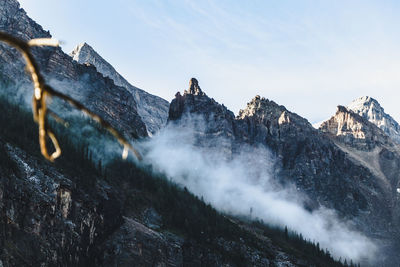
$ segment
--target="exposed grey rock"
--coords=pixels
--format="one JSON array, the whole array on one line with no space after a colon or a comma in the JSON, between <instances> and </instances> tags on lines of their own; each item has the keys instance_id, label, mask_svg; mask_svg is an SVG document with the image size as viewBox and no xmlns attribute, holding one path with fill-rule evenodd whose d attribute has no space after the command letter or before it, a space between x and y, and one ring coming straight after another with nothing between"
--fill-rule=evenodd
<instances>
[{"instance_id":1,"label":"exposed grey rock","mask_svg":"<svg viewBox=\"0 0 400 267\"><path fill-rule=\"evenodd\" d=\"M201 244L195 241L161 229L160 215L151 206L147 206L141 220L137 220L138 214L124 214L123 188L129 186L128 181L123 181L121 187L111 186L105 180L96 178L94 173L86 173L78 166L74 166L73 170L66 170L44 160L40 155L3 141L0 137L0 216L0 265L8 266L134 266L141 264L148 266L238 266L234 257L242 257L253 266L301 265L310 265L303 255L289 255L265 236L258 234L248 226L246 236L252 236L252 242L245 242L243 238L228 239L220 236L216 245L210 247L207 240ZM93 66L78 64L59 49L49 48L35 49L34 53L46 77L55 88L71 95L99 114L126 134L134 137L147 135L146 127L138 114L135 100L125 88L115 85L114 81L105 77ZM1 81L13 84L6 93L8 99L12 100L25 99L25 94L31 95L31 84L23 69L24 65L16 51L6 46L0 45ZM49 37L50 35L28 17L15 0L2 0L0 4L0 29L9 32L26 40L37 37ZM213 112L217 117L221 110L228 119L234 115L222 106L218 106ZM197 84L192 81L191 87L198 97L204 96ZM218 136L222 134L223 123L220 130L209 134ZM87 181L91 181L89 185L81 185Z\"/></svg>"},{"instance_id":2,"label":"exposed grey rock","mask_svg":"<svg viewBox=\"0 0 400 267\"><path fill-rule=\"evenodd\" d=\"M201 245L168 232L157 232L148 228L136 220L129 218L124 218L126 223L117 231L113 235L106 244L107 249L104 255L104 265L107 266L173 266L240 266L234 260L222 256L219 251L224 251L233 255L240 253L254 266L307 266L308 262L306 260L298 259L281 251L278 247L274 246L270 240L264 237L257 235L251 227L247 226L246 227L250 234L257 236L256 241L264 250L255 250L244 242L228 241L219 237L218 244L218 248L210 249Z\"/></svg>"},{"instance_id":3,"label":"exposed grey rock","mask_svg":"<svg viewBox=\"0 0 400 267\"><path fill-rule=\"evenodd\" d=\"M37 158L19 148L3 142L0 137L0 153L10 159L8 163L0 162L0 244L0 260L4 266L160 266L239 266L235 258L241 257L254 266L297 266L301 263L307 266L308 261L299 255L295 256L285 253L255 227L239 222L232 222L238 224L252 239L251 243L235 237L236 241L220 237L212 247L162 229L152 229L147 226L148 220L140 221L135 218L123 215L125 208L121 198L123 194L103 181L97 180L92 188L84 190L79 183L88 177L67 175L41 157ZM155 213L151 206L145 210ZM236 256L231 258L226 255ZM149 217L148 211L145 217Z\"/></svg>"},{"instance_id":4,"label":"exposed grey rock","mask_svg":"<svg viewBox=\"0 0 400 267\"><path fill-rule=\"evenodd\" d=\"M257 96L247 106L245 110L239 112L239 118L244 132L248 132L249 141L257 144L264 144L269 148L274 151L280 160L280 171L277 175L282 178L294 181L297 187L308 195L315 205L333 208L343 215L360 222L359 226L365 233L378 232L384 232L393 219L390 215L391 206L387 205L387 197L382 186L368 169L352 162L333 142L324 136L305 119L289 111L285 107L278 105L274 102Z\"/></svg>"},{"instance_id":5,"label":"exposed grey rock","mask_svg":"<svg viewBox=\"0 0 400 267\"><path fill-rule=\"evenodd\" d=\"M233 112L230 111L223 105L218 104L215 100L208 97L200 88L196 79L192 78L189 82L189 89L184 91L183 97L178 91L170 105L169 114L169 120L171 123L175 121L182 127L195 131L195 135L199 146L206 147L210 149L214 148L226 158L230 158L233 150L235 149L229 140L235 137L234 131L235 131L233 123L235 119Z\"/></svg>"},{"instance_id":6,"label":"exposed grey rock","mask_svg":"<svg viewBox=\"0 0 400 267\"><path fill-rule=\"evenodd\" d=\"M126 135L134 138L147 136L147 132L146 127L137 111L137 106L134 97L122 87L116 86L112 80L104 77L92 66L81 65L72 60L72 58L66 54L59 48L38 47L33 50L34 55L37 60L42 72L50 83L57 90L69 94L82 102L90 109L104 118L115 127L120 130ZM18 2L14 0L5 0L0 2L0 30L11 34L22 39L27 40L40 37L51 37L49 32L44 31L41 27L28 17L25 11L21 9ZM32 85L28 77L25 72L24 63L19 53L5 44L0 44L0 61L1 71L3 78L8 80L16 85L13 91L7 92L9 97L13 97L19 100L25 100L32 96Z\"/></svg>"},{"instance_id":7,"label":"exposed grey rock","mask_svg":"<svg viewBox=\"0 0 400 267\"><path fill-rule=\"evenodd\" d=\"M153 229L160 229L162 225L162 218L157 212L154 208L147 208L143 213L144 220L143 220L145 225L150 228Z\"/></svg>"},{"instance_id":8,"label":"exposed grey rock","mask_svg":"<svg viewBox=\"0 0 400 267\"><path fill-rule=\"evenodd\" d=\"M369 121L374 124L385 132L388 136L392 138L395 142L400 143L400 126L390 115L386 113L377 100L368 96L364 96L355 100L346 107Z\"/></svg>"},{"instance_id":9,"label":"exposed grey rock","mask_svg":"<svg viewBox=\"0 0 400 267\"><path fill-rule=\"evenodd\" d=\"M246 108L235 118L233 113L210 98L199 89L198 83L191 82L189 90L185 91L183 96L178 93L170 106L169 118L170 122L195 131L195 144L223 151L227 159L241 150L243 144L266 147L272 151L278 159L274 168L276 179L284 183L289 181L308 196L307 208L314 209L322 205L326 207L335 209L340 215L357 222L357 227L368 235L380 235L389 238L392 231L397 231L397 228L389 227L396 222L396 217L392 216L393 208L393 202L392 195L387 195L387 188L370 168L355 161L332 140L316 129L305 119L270 100L257 96L248 103ZM193 118L202 117L204 123L193 123Z\"/></svg>"},{"instance_id":10,"label":"exposed grey rock","mask_svg":"<svg viewBox=\"0 0 400 267\"><path fill-rule=\"evenodd\" d=\"M105 60L89 45L86 42L77 46L71 53L72 59L81 64L90 64L96 67L97 71L109 78L113 80L116 85L126 88L133 96L137 104L138 112L146 126L147 129L150 135L154 134L162 128L166 123L168 116L169 102L157 96L149 94L143 90L133 86L124 78Z\"/></svg>"},{"instance_id":11,"label":"exposed grey rock","mask_svg":"<svg viewBox=\"0 0 400 267\"><path fill-rule=\"evenodd\" d=\"M370 150L375 148L375 147L384 145L392 147L397 147L397 143L396 145L389 136L375 125L351 110L342 106L338 106L336 114L328 120L324 122L320 125L320 130L331 135L336 136L336 139L341 139L342 142L361 150Z\"/></svg>"},{"instance_id":12,"label":"exposed grey rock","mask_svg":"<svg viewBox=\"0 0 400 267\"><path fill-rule=\"evenodd\" d=\"M190 94L195 95L205 95L202 91L198 83L197 79L193 78L192 77L189 83L189 88L187 92L186 91L184 92Z\"/></svg>"},{"instance_id":13,"label":"exposed grey rock","mask_svg":"<svg viewBox=\"0 0 400 267\"><path fill-rule=\"evenodd\" d=\"M22 150L12 145L3 143L0 138L0 152L5 154L15 166L14 170L9 163L0 162L0 229L0 257L4 266L83 266L98 262L98 243L105 238L121 224L121 204L117 199L114 191L100 184L95 185L96 190L83 192L77 184L78 181L90 177L76 177L60 172L55 166L36 158Z\"/></svg>"},{"instance_id":14,"label":"exposed grey rock","mask_svg":"<svg viewBox=\"0 0 400 267\"><path fill-rule=\"evenodd\" d=\"M327 121L321 124L320 130L326 134L356 163L369 169L374 175L380 183L384 193L387 198L387 203L390 208L392 215L392 222L398 230L400 226L400 203L397 190L400 186L400 146L395 142L381 129L364 117L362 117L348 108L339 105L336 114Z\"/></svg>"}]
</instances>

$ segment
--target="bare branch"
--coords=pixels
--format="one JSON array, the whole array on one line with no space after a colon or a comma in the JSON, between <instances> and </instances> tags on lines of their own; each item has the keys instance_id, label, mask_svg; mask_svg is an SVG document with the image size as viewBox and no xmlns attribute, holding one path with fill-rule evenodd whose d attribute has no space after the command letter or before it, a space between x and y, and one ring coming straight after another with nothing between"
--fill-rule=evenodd
<instances>
[{"instance_id":1,"label":"bare branch","mask_svg":"<svg viewBox=\"0 0 400 267\"><path fill-rule=\"evenodd\" d=\"M31 52L31 46L58 46L59 44L57 40L46 38L33 39L27 42L24 41L6 33L0 32L0 40L16 48L23 56L26 62L27 69L34 85L33 106L33 112L34 120L39 126L39 142L42 155L49 161L53 161L61 155L61 149L57 139L50 127L47 119L48 115L55 117L57 122L60 122L59 117L47 109L47 104L46 100L48 96L57 97L64 100L72 106L86 114L98 123L115 137L124 148L122 156L125 159L128 155L128 148L132 151L139 160L143 159L139 153L129 142L123 135L102 118L98 115L88 109L82 104L69 96L55 90L50 86L46 84L44 79L40 72L39 68ZM49 154L46 141L48 137L51 141L55 150L53 153Z\"/></svg>"}]
</instances>

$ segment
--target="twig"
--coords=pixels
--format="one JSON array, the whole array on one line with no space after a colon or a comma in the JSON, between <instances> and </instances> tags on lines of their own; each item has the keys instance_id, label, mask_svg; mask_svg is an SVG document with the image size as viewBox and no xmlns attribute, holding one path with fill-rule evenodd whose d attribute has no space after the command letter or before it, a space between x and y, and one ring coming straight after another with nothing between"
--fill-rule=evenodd
<instances>
[{"instance_id":1,"label":"twig","mask_svg":"<svg viewBox=\"0 0 400 267\"><path fill-rule=\"evenodd\" d=\"M49 38L45 38L33 39L27 42L23 40L14 37L4 32L0 32L0 40L16 48L23 56L26 62L27 69L34 85L33 106L33 112L34 120L39 126L39 142L42 155L48 160L52 162L61 155L61 149L57 139L50 127L47 120L48 115L54 116L55 113L47 109L47 104L46 102L47 96L56 97L64 100L72 106L86 114L98 123L115 137L124 148L122 156L125 160L128 155L128 149L132 151L139 160L143 159L139 153L123 136L123 135L98 115L88 109L82 104L69 96L55 90L50 86L46 84L44 79L40 72L39 67L35 60L31 51L31 47L36 46L58 46L59 44L56 40ZM46 143L47 138L50 139L54 147L54 152L49 155Z\"/></svg>"}]
</instances>

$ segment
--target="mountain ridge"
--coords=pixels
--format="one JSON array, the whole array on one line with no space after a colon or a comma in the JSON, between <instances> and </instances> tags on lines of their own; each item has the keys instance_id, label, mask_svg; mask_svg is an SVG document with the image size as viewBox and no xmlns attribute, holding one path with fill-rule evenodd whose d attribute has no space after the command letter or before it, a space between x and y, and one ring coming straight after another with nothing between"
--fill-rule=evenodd
<instances>
[{"instance_id":1,"label":"mountain ridge","mask_svg":"<svg viewBox=\"0 0 400 267\"><path fill-rule=\"evenodd\" d=\"M143 137L148 136L146 127L139 115L137 109L137 103L131 94L124 88L115 85L111 79L103 77L93 66L87 66L76 63L70 56L66 54L58 47L34 47L32 52L36 59L42 74L55 89L71 95L91 110L101 116L108 122L125 135L132 138ZM25 101L26 104L30 105L30 96L32 96L32 84L29 78L24 71L25 64L20 54L14 49L2 43L0 46L0 60L3 78L15 85L7 93L9 97L13 97L15 101ZM20 6L18 2L14 0L1 1L0 10L0 15L1 19L0 30L4 31L24 40L35 38L52 37L48 31L44 31L42 27L32 20ZM69 108L64 103L55 101L55 105L62 106L71 113Z\"/></svg>"},{"instance_id":2,"label":"mountain ridge","mask_svg":"<svg viewBox=\"0 0 400 267\"><path fill-rule=\"evenodd\" d=\"M320 130L330 138L355 162L371 170L379 180L386 195L389 196L388 202L393 214L393 224L399 227L400 213L397 188L400 187L399 171L400 165L400 146L382 129L368 119L368 117L363 117L349 108L342 106L338 106L336 114L320 125ZM360 98L364 101L365 98Z\"/></svg>"},{"instance_id":3,"label":"mountain ridge","mask_svg":"<svg viewBox=\"0 0 400 267\"><path fill-rule=\"evenodd\" d=\"M2 219L0 223L7 232L0 241L0 257L6 264L15 263L24 264L27 260L36 258L34 253L21 258L20 250L27 252L37 244L43 250L35 252L42 257L36 261L46 264L90 264L91 256L95 256L93 263L133 263L155 264L155 254L161 258L157 263L173 266L188 264L231 265L242 260L260 266L270 264L294 266L312 265L304 256L294 253L291 245L285 243L281 246L271 245L270 237L260 234L262 228L245 232L240 237L219 237L211 241L203 235L225 227L217 223L223 222L236 232L238 224L230 224L233 220L220 215L205 203L190 195L186 189L178 189L143 170L125 163L116 163L110 177L102 173L102 163L90 163L89 153L78 145L70 159L75 165L51 167L30 150L35 136L25 143L11 144L19 133L27 134L24 123L13 121L8 123L19 127L15 135L10 126L3 135L9 139L5 142L0 135L1 162L0 197L5 203L0 212ZM361 116L341 106L336 116L320 130L315 130L307 120L271 100L258 96L254 97L237 116L223 105L208 96L201 88L196 78L189 80L189 87L182 95L178 92L170 105L163 105L168 108L168 123L194 128L198 146L218 150L228 160L241 151L244 145L266 147L277 157L272 176L283 184L292 183L308 197L304 207L312 211L321 206L332 208L345 220L351 219L363 233L390 241L398 235L400 208L395 189L399 184L400 157L390 138L379 128ZM132 138L145 137L159 131L164 125L157 121L153 128L140 112L140 90L134 94L126 89L132 85L118 86L118 72L111 66L110 76L105 75L108 64L93 50L88 58L73 60L59 49L43 48L34 51L43 70L54 86L78 98ZM0 30L4 30L26 39L51 36L25 14L16 0L5 0L0 5ZM1 74L14 83L11 87L4 86L13 98L13 89L30 84L22 70L22 63L10 48L0 45ZM204 211L211 219L195 215L198 210ZM182 237L177 230L184 229L190 238ZM157 100L148 104L150 114ZM375 156L373 164L369 164L371 152ZM195 124L198 115L205 123ZM192 220L189 226L184 215ZM188 202L195 203L193 210ZM57 231L51 231L55 223ZM88 168L90 175L84 175ZM89 48L87 44L80 48Z\"/></svg>"},{"instance_id":4,"label":"mountain ridge","mask_svg":"<svg viewBox=\"0 0 400 267\"><path fill-rule=\"evenodd\" d=\"M125 264L129 266L135 265L196 266L235 266L239 264L256 266L277 265L318 265L343 266L338 262L333 260L329 253L321 250L316 244L306 243L302 237L263 227L246 225L246 229L181 188L141 168L126 162L114 162L104 166L101 161L95 161L85 141L88 136L74 136L77 132L62 129L60 135L64 154L53 165L43 159L38 152L37 128L32 119L32 114L24 109L32 93L31 83L25 74L23 62L13 48L0 44L0 84L3 94L0 99L0 119L1 123L0 152L0 266L105 266ZM94 66L77 63L58 48L35 48L33 52L47 81L56 89L73 96L131 138L148 137L146 126L138 115L135 99L124 88L115 85L113 80L102 75ZM40 26L28 17L15 0L0 1L0 29L25 40L37 37L51 37ZM68 108L60 106L63 115L72 113Z\"/></svg>"},{"instance_id":5,"label":"mountain ridge","mask_svg":"<svg viewBox=\"0 0 400 267\"><path fill-rule=\"evenodd\" d=\"M378 163L370 167L367 156L360 159L356 154L348 152L359 151L357 146L346 148L337 139L326 132L316 129L304 118L287 110L285 107L258 95L250 101L245 108L235 117L232 112L208 96L203 90L200 92L189 89L184 91L183 96L178 92L170 107L169 120L184 127L194 127L195 137L194 143L200 146L222 151L226 159L230 159L242 149L242 143L254 146L261 145L271 150L278 160L274 167L274 177L284 183L291 182L300 190L308 196L307 208L311 210L315 209L321 205L333 209L346 218L357 222L357 227L364 233L370 236L379 236L391 242L395 242L392 236L399 235L398 203L395 185L399 184L397 146L383 131L376 126L352 111L348 111L363 123L367 124L370 135L379 134L379 138L370 142L366 147L368 151L374 147L379 147L379 157L373 160ZM191 123L192 119L199 115L204 117L204 124ZM339 111L348 110L344 107L340 106Z\"/></svg>"},{"instance_id":6,"label":"mountain ridge","mask_svg":"<svg viewBox=\"0 0 400 267\"><path fill-rule=\"evenodd\" d=\"M74 61L78 62L80 64L90 64L96 67L97 70L106 77L112 79L117 86L123 87L132 94L137 104L139 114L146 125L149 135L152 135L159 131L166 123L169 104L168 102L160 97L147 93L147 92L132 85L122 76L115 70L115 68L104 59L89 45L85 42L77 46L70 54Z\"/></svg>"},{"instance_id":7,"label":"mountain ridge","mask_svg":"<svg viewBox=\"0 0 400 267\"><path fill-rule=\"evenodd\" d=\"M363 96L351 102L347 107L349 109L371 122L381 129L397 143L400 143L400 125L388 114L384 110L377 100L371 97L367 96Z\"/></svg>"}]
</instances>

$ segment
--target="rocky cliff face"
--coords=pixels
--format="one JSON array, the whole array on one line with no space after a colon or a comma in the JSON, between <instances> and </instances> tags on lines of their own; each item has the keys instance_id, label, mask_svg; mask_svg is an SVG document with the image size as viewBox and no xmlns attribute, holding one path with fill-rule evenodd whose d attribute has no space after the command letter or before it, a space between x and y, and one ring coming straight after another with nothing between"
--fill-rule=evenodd
<instances>
[{"instance_id":1,"label":"rocky cliff face","mask_svg":"<svg viewBox=\"0 0 400 267\"><path fill-rule=\"evenodd\" d=\"M0 266L134 266L139 264L145 266L236 266L243 264L254 266L315 266L319 262L333 262L331 258L314 247L310 247L317 255L306 255L296 250L286 235L283 244L273 240L259 228L227 218L187 192L140 168L133 167L123 174L129 165L117 166L114 171L105 172L101 162L94 164L81 141L60 139L66 152L55 164L51 164L38 155L37 138L37 128L23 108L11 105L2 98L19 103L32 95L32 86L24 72L24 64L16 51L4 45L0 45L0 82L1 92L5 92L0 99L0 227ZM96 68L88 64L79 64L57 48L37 48L34 53L46 77L55 88L78 99L127 135L133 137L147 136L146 126L140 115L160 116L160 120L149 124L155 132L161 125L163 108L151 106L163 101L139 91L135 92L141 97L151 99L142 102L149 106L138 111L135 99L140 99L118 84L120 80L108 69L112 79L103 76L107 69L104 61ZM51 35L28 17L15 0L2 0L0 4L0 29L26 40ZM209 136L233 137L234 127L227 135L223 129L230 126L225 120L234 121L233 113L205 96L194 79L180 107L175 107L177 119L188 106L186 102L195 104L195 109L206 111L205 106L211 101L215 106L208 112L210 121L214 121L218 129L209 132ZM191 225L187 222L191 213ZM189 207L188 200L194 205ZM171 121L174 113L172 107Z\"/></svg>"},{"instance_id":2,"label":"rocky cliff face","mask_svg":"<svg viewBox=\"0 0 400 267\"><path fill-rule=\"evenodd\" d=\"M396 147L391 138L375 125L351 110L342 106L338 106L336 114L330 119L324 122L320 125L320 129L324 132L332 135L339 139L344 143L360 150L371 150L378 146L382 146L384 145Z\"/></svg>"},{"instance_id":3,"label":"rocky cliff face","mask_svg":"<svg viewBox=\"0 0 400 267\"><path fill-rule=\"evenodd\" d=\"M90 64L96 67L97 71L106 77L112 79L117 86L123 87L132 94L137 104L138 113L145 124L150 135L154 134L162 128L166 123L168 116L169 102L157 96L149 94L143 90L133 86L126 80L106 61L89 45L85 43L79 45L72 51L71 56L73 60L81 64Z\"/></svg>"},{"instance_id":4,"label":"rocky cliff face","mask_svg":"<svg viewBox=\"0 0 400 267\"><path fill-rule=\"evenodd\" d=\"M184 190L178 188L159 177L152 177L153 173L125 162L107 168L107 176L102 169L94 166L79 141L64 140L67 159L60 158L55 164L47 162L37 151L36 127L28 113L1 100L0 105L0 124L4 126L0 132L0 266L16 266L215 266L237 266L241 264L249 266L316 266L316 261L331 262L321 251L316 251L321 256L309 256L293 251L292 244L288 245L288 236L283 244L263 233L263 229L222 216L210 207ZM76 144L75 150L71 145Z\"/></svg>"},{"instance_id":5,"label":"rocky cliff face","mask_svg":"<svg viewBox=\"0 0 400 267\"><path fill-rule=\"evenodd\" d=\"M363 96L355 100L346 107L369 121L374 124L381 129L395 142L400 143L400 125L388 114L384 110L378 102L378 101L373 98L367 96Z\"/></svg>"},{"instance_id":6,"label":"rocky cliff face","mask_svg":"<svg viewBox=\"0 0 400 267\"><path fill-rule=\"evenodd\" d=\"M78 185L80 180L89 178L89 177L69 175L61 171L53 165L35 157L23 150L0 140L0 153L2 153L2 161L0 165L0 251L0 263L4 266L77 266L92 265L99 261L99 251L98 243L112 233L122 223L121 210L121 204L113 190L100 184L95 185L95 190L84 190Z\"/></svg>"},{"instance_id":7,"label":"rocky cliff face","mask_svg":"<svg viewBox=\"0 0 400 267\"><path fill-rule=\"evenodd\" d=\"M377 176L376 172L356 161L330 138L316 129L305 119L270 100L257 96L248 103L246 108L235 118L233 113L207 96L200 88L196 79L191 79L190 88L182 95L178 93L170 105L169 120L184 126L189 125L195 129L198 144L204 145L225 151L227 158L239 152L242 144L247 144L257 146L261 145L271 150L276 156L278 160L274 168L276 178L283 183L289 181L309 197L308 208L313 209L321 205L337 210L342 216L353 219L365 233L387 236L395 228L390 227L397 219L391 215L395 204L391 195L387 195L387 187ZM188 123L196 116L204 117L204 123L194 124ZM354 135L361 136L363 127L360 131L355 131ZM356 122L348 127L358 129ZM346 132L346 128L340 126L341 132ZM365 132L366 137L374 135ZM390 142L382 136L384 142ZM374 126L376 131L380 130Z\"/></svg>"},{"instance_id":8,"label":"rocky cliff face","mask_svg":"<svg viewBox=\"0 0 400 267\"><path fill-rule=\"evenodd\" d=\"M138 113L135 99L125 88L116 86L111 79L106 78L93 67L79 64L73 61L71 57L66 54L59 48L36 48L33 52L46 78L55 89L71 95L81 101L89 108L103 117L115 127L131 137L147 136L147 132L146 127ZM25 40L41 37L50 37L49 32L44 31L41 27L28 17L24 10L20 8L19 3L14 0L6 0L0 2L0 30L14 35ZM10 97L14 97L18 101L28 99L32 94L32 86L27 75L25 74L24 63L20 55L13 49L6 45L0 44L0 63L2 76L2 80L7 80L15 85L12 91L7 92Z\"/></svg>"},{"instance_id":9,"label":"rocky cliff face","mask_svg":"<svg viewBox=\"0 0 400 267\"><path fill-rule=\"evenodd\" d=\"M386 194L386 187L379 182L374 173L364 166L353 162L347 154L342 151L340 147L313 128L308 121L294 113L290 112L286 108L264 98L256 97L239 114L238 118L242 126L243 131L248 133L249 139L256 144L264 144L275 153L280 160L276 168L281 171L276 175L282 179L292 181L313 200L313 205L322 205L333 208L348 217L360 222L359 227L364 228L365 233L378 232L384 233L387 226L392 224L394 219L391 215L392 207L389 203L390 199Z\"/></svg>"},{"instance_id":10,"label":"rocky cliff face","mask_svg":"<svg viewBox=\"0 0 400 267\"><path fill-rule=\"evenodd\" d=\"M381 129L364 117L362 117L348 108L339 105L336 114L327 121L321 124L320 129L324 133L335 142L338 147L349 156L349 158L357 164L369 169L372 174L377 178L384 193L387 197L387 203L391 210L393 223L398 229L399 225L400 204L397 190L400 186L400 164L400 146L395 142ZM374 101L372 105L379 106L379 103Z\"/></svg>"},{"instance_id":11,"label":"rocky cliff face","mask_svg":"<svg viewBox=\"0 0 400 267\"><path fill-rule=\"evenodd\" d=\"M232 140L235 139L235 127L234 123L235 119L233 112L230 111L223 105L218 104L215 100L208 97L201 89L196 79L192 78L189 82L189 89L184 91L182 96L179 91L175 96L170 105L169 114L169 122L177 122L180 126L195 132L195 136L197 137L198 146L205 147L211 149L216 148L225 158L229 158L232 156L232 152L236 149Z\"/></svg>"}]
</instances>

